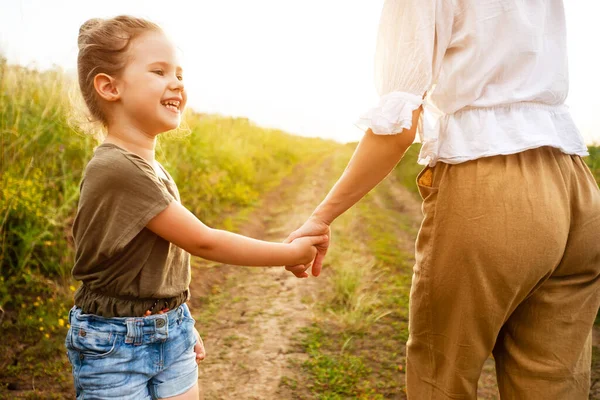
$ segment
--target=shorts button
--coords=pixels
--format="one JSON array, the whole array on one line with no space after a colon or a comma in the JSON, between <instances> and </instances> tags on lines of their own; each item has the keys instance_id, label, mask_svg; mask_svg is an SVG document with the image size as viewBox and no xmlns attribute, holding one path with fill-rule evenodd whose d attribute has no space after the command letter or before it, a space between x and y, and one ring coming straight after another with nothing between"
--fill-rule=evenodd
<instances>
[{"instance_id":1,"label":"shorts button","mask_svg":"<svg viewBox=\"0 0 600 400\"><path fill-rule=\"evenodd\" d=\"M81 337L85 337L86 336L86 332L84 330L80 330L80 335Z\"/></svg>"},{"instance_id":2,"label":"shorts button","mask_svg":"<svg viewBox=\"0 0 600 400\"><path fill-rule=\"evenodd\" d=\"M79 355L79 359L82 360L84 359L84 355L80 353Z\"/></svg>"},{"instance_id":3,"label":"shorts button","mask_svg":"<svg viewBox=\"0 0 600 400\"><path fill-rule=\"evenodd\" d=\"M165 326L165 320L161 318L162 319L157 319L156 322L156 326L159 328L161 328Z\"/></svg>"}]
</instances>

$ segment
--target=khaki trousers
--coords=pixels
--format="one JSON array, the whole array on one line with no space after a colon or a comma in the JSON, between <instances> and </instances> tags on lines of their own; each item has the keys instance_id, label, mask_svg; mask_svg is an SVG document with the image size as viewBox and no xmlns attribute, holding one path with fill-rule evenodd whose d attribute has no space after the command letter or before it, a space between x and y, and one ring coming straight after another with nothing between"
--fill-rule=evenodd
<instances>
[{"instance_id":1,"label":"khaki trousers","mask_svg":"<svg viewBox=\"0 0 600 400\"><path fill-rule=\"evenodd\" d=\"M476 399L477 384L484 362L492 352L495 359L501 399L587 400L590 384L592 326L600 304L600 191L590 171L579 156L566 155L554 148L542 147L515 154L489 157L454 165L442 163L423 169L417 180L423 203L424 218L416 243L416 260L410 297L409 339L407 345L407 391L409 400L448 399Z\"/></svg>"}]
</instances>

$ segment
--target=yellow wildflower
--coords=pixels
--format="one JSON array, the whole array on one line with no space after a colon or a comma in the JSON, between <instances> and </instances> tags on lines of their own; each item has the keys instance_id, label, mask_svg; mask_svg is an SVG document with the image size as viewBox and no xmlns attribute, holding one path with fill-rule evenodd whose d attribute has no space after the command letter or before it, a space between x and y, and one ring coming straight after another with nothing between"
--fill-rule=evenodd
<instances>
[{"instance_id":1,"label":"yellow wildflower","mask_svg":"<svg viewBox=\"0 0 600 400\"><path fill-rule=\"evenodd\" d=\"M40 303L36 301L36 302L33 303L34 306L37 307L41 304Z\"/></svg>"},{"instance_id":2,"label":"yellow wildflower","mask_svg":"<svg viewBox=\"0 0 600 400\"><path fill-rule=\"evenodd\" d=\"M50 337L51 336L47 333L46 332L45 337L49 339Z\"/></svg>"},{"instance_id":3,"label":"yellow wildflower","mask_svg":"<svg viewBox=\"0 0 600 400\"><path fill-rule=\"evenodd\" d=\"M40 332L41 331L44 331L44 327L39 327Z\"/></svg>"},{"instance_id":4,"label":"yellow wildflower","mask_svg":"<svg viewBox=\"0 0 600 400\"><path fill-rule=\"evenodd\" d=\"M64 319L60 318L58 321L58 325L62 327L66 324L65 323Z\"/></svg>"},{"instance_id":5,"label":"yellow wildflower","mask_svg":"<svg viewBox=\"0 0 600 400\"><path fill-rule=\"evenodd\" d=\"M76 289L75 287L71 285L70 287L69 285L69 289L74 292Z\"/></svg>"}]
</instances>

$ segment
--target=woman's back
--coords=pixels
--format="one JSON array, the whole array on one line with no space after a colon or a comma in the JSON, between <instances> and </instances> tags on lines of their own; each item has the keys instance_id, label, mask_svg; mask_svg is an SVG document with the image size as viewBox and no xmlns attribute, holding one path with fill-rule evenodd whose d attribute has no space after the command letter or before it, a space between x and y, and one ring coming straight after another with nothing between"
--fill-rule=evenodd
<instances>
[{"instance_id":1,"label":"woman's back","mask_svg":"<svg viewBox=\"0 0 600 400\"><path fill-rule=\"evenodd\" d=\"M426 120L422 134L423 148L419 163L433 165L438 161L457 163L492 155L509 154L544 145L556 147L569 154L587 155L587 149L564 104L568 91L568 75L565 18L563 0L410 0L406 1L387 1L382 16L376 60L379 92L384 96L397 92L406 92L421 96L426 90L430 96L425 103ZM437 113L438 119L430 120Z\"/></svg>"},{"instance_id":2,"label":"woman's back","mask_svg":"<svg viewBox=\"0 0 600 400\"><path fill-rule=\"evenodd\" d=\"M434 99L435 103L446 113L453 113L465 107L488 107L521 102L533 102L550 105L560 105L565 101L568 89L568 77L565 18L562 0L493 0L489 1L467 0L458 0L453 11L452 31L447 50L441 62L441 69Z\"/></svg>"}]
</instances>

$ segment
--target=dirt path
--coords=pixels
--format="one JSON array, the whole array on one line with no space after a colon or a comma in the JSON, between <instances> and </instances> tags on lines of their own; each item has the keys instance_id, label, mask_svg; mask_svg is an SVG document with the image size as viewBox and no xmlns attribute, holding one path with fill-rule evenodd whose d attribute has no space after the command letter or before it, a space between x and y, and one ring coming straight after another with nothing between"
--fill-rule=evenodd
<instances>
[{"instance_id":1,"label":"dirt path","mask_svg":"<svg viewBox=\"0 0 600 400\"><path fill-rule=\"evenodd\" d=\"M201 365L200 374L201 399L275 399L288 398L284 391L290 389L280 383L285 379L302 380L300 367L291 369L291 365L303 361L304 355L296 352L294 344L300 329L310 323L312 314L305 300L323 280L313 279L298 279L281 268L268 268L220 267L226 275L213 289L209 307L200 299L192 303L192 311L197 321L197 328L203 334L208 357ZM242 228L240 232L256 238L281 241L292 231L301 225L329 188L331 157L318 164L299 166L276 190L268 194L261 207ZM203 274L201 268L193 272L195 284L202 285ZM194 282L191 289L194 294Z\"/></svg>"}]
</instances>

